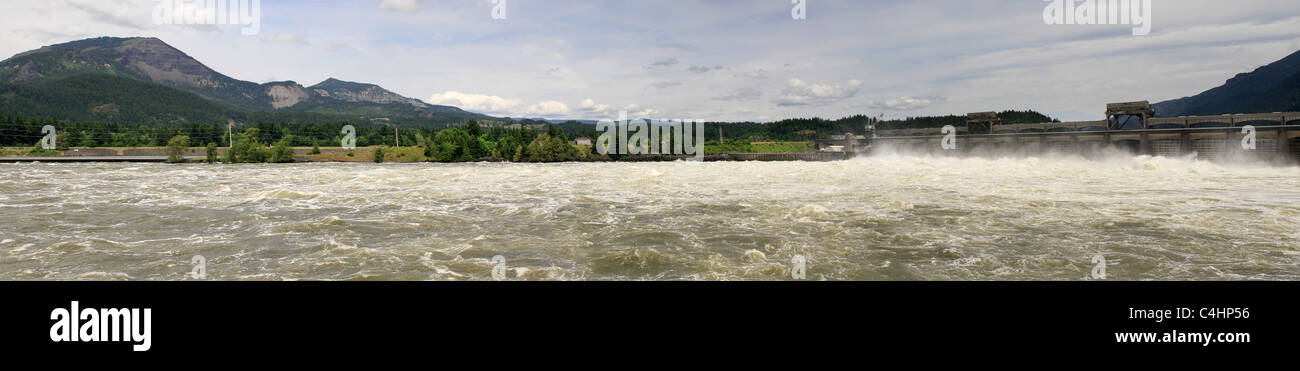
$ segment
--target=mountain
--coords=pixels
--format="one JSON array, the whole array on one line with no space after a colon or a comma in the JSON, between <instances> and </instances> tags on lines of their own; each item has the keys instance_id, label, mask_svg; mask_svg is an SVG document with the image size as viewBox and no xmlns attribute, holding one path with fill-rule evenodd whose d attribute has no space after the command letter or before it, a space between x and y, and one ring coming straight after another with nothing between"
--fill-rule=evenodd
<instances>
[{"instance_id":1,"label":"mountain","mask_svg":"<svg viewBox=\"0 0 1300 371\"><path fill-rule=\"evenodd\" d=\"M468 112L455 107L433 105L397 94L376 85L343 81L332 78L311 87L305 87L293 81L280 81L261 84L235 79L215 71L181 51L156 38L121 38L101 37L48 46L19 54L0 62L0 89L16 95L45 90L47 98L70 99L75 101L46 102L29 99L21 106L11 106L0 99L0 109L28 114L46 110L33 106L43 104L74 108L76 113L98 106L139 100L109 89L91 97L77 92L49 92L69 86L51 83L71 78L103 85L125 85L132 89L143 88L108 76L139 81L187 92L217 104L217 110L234 110L233 119L245 114L308 113L336 116L338 120L356 120L403 124L448 124L471 119L494 119L489 116ZM59 119L72 119L80 114L58 114ZM158 116L166 116L168 111L159 109ZM190 111L191 101L181 110ZM193 119L208 119L201 115ZM206 112L213 108L197 109Z\"/></svg>"},{"instance_id":2,"label":"mountain","mask_svg":"<svg viewBox=\"0 0 1300 371\"><path fill-rule=\"evenodd\" d=\"M0 84L0 106L4 111L40 117L50 117L81 122L118 122L155 125L181 125L191 123L226 123L233 115L229 108L183 90L123 77L99 73L86 73L60 79L22 84Z\"/></svg>"},{"instance_id":3,"label":"mountain","mask_svg":"<svg viewBox=\"0 0 1300 371\"><path fill-rule=\"evenodd\" d=\"M60 79L87 73L100 73L130 78L185 90L211 100L238 108L251 110L270 107L264 104L259 84L234 79L214 71L191 57L156 38L105 38L81 40L49 46L19 54L0 62L0 81L12 83L29 83Z\"/></svg>"},{"instance_id":4,"label":"mountain","mask_svg":"<svg viewBox=\"0 0 1300 371\"><path fill-rule=\"evenodd\" d=\"M430 106L418 100L404 97L384 89L376 85L351 82L331 78L309 88L314 93L321 96L349 102L365 102L385 104L394 103L404 104L419 108L426 108Z\"/></svg>"},{"instance_id":5,"label":"mountain","mask_svg":"<svg viewBox=\"0 0 1300 371\"><path fill-rule=\"evenodd\" d=\"M1157 115L1161 117L1228 114L1233 113L1260 113L1294 111L1300 111L1300 50L1280 60L1259 68L1252 72L1239 74L1229 80L1223 85L1209 90L1197 95L1154 104Z\"/></svg>"}]
</instances>

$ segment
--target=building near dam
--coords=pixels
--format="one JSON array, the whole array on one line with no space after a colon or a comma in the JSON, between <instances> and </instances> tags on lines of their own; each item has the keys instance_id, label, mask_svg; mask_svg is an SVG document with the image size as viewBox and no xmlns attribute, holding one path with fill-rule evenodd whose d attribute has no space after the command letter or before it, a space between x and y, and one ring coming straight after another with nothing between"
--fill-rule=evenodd
<instances>
[{"instance_id":1,"label":"building near dam","mask_svg":"<svg viewBox=\"0 0 1300 371\"><path fill-rule=\"evenodd\" d=\"M1288 112L1202 116L1158 117L1147 101L1107 104L1104 120L1092 121L1006 124L994 112L970 113L965 127L953 127L951 132L945 133L942 127L876 131L871 146L877 150L900 150L935 153L953 153L979 155L1039 154L1048 152L1090 154L1106 149L1116 149L1136 154L1172 157L1195 156L1199 159L1218 159L1234 156L1252 157L1266 160L1294 162L1300 159L1300 119L1300 112Z\"/></svg>"}]
</instances>

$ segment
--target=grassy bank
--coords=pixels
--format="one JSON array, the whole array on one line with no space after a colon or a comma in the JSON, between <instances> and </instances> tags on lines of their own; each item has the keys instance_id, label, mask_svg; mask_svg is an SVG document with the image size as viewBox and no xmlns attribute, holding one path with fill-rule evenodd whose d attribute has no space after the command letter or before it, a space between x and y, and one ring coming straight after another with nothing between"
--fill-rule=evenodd
<instances>
[{"instance_id":1,"label":"grassy bank","mask_svg":"<svg viewBox=\"0 0 1300 371\"><path fill-rule=\"evenodd\" d=\"M728 153L784 153L807 152L816 150L813 142L805 141L754 142L738 142L727 142L723 144L711 143L705 145L705 151L706 155L711 155L725 152Z\"/></svg>"}]
</instances>

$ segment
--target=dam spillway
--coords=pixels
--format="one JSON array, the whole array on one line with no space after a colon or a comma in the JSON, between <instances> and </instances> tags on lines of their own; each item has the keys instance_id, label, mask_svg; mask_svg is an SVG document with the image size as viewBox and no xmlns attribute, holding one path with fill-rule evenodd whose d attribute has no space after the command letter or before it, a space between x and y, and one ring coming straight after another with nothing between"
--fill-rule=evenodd
<instances>
[{"instance_id":1,"label":"dam spillway","mask_svg":"<svg viewBox=\"0 0 1300 371\"><path fill-rule=\"evenodd\" d=\"M1197 159L1210 160L1229 158L1254 158L1267 161L1294 162L1300 160L1300 111L1268 114L1248 114L1157 118L1141 115L1137 125L1125 124L1113 119L1095 121L1038 123L1034 124L987 124L975 114L971 114L966 128L953 128L945 134L943 128L926 128L877 131L872 141L874 151L906 151L922 153L948 153L970 155L1035 155L1043 153L1055 153L1088 155L1102 150L1116 149L1134 154L1169 157L1181 157L1195 155Z\"/></svg>"}]
</instances>

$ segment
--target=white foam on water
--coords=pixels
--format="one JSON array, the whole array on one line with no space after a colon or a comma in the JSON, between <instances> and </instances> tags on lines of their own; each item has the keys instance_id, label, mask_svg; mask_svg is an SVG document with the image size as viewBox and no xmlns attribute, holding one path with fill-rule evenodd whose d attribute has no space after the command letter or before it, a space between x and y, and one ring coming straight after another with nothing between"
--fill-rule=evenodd
<instances>
[{"instance_id":1,"label":"white foam on water","mask_svg":"<svg viewBox=\"0 0 1300 371\"><path fill-rule=\"evenodd\" d=\"M1296 261L1300 205L1300 168L1112 154L1094 160L1073 156L976 158L891 154L837 162L617 163L539 164L320 164L268 165L8 164L17 175L0 180L6 210L22 217L0 227L0 245L29 240L21 260L0 266L0 279L28 279L35 276L69 279L185 279L189 269L168 272L163 260L188 269L188 258L199 253L222 264L222 278L247 279L491 279L490 257L504 255L516 276L532 279L790 279L790 257L807 256L809 279L1075 280L1087 275L1094 254L1108 256L1108 275L1120 279L1192 280L1237 279L1300 279ZM107 242L115 248L68 248L64 240Z\"/></svg>"}]
</instances>

